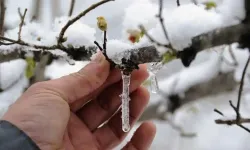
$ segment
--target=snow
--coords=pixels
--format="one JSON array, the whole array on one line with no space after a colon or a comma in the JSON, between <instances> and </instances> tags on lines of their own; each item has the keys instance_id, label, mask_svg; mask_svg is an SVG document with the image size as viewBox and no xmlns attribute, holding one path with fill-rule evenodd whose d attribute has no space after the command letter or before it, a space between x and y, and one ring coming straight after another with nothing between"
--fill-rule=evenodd
<instances>
[{"instance_id":1,"label":"snow","mask_svg":"<svg viewBox=\"0 0 250 150\"><path fill-rule=\"evenodd\" d=\"M0 86L3 90L8 88L16 82L18 81L18 79L22 77L25 71L26 66L26 62L25 61L21 59L17 59L10 62L1 63L0 66Z\"/></svg>"},{"instance_id":2,"label":"snow","mask_svg":"<svg viewBox=\"0 0 250 150\"><path fill-rule=\"evenodd\" d=\"M157 4L153 4L150 0L136 0L135 2L128 7L124 9L125 13L122 25L123 27L123 38L127 40L128 38L127 30L131 29L135 30L135 29L139 30L139 25L144 25L145 29L148 30L153 28L158 21L158 20L155 16L157 15L159 6ZM146 10L148 11L145 11Z\"/></svg>"},{"instance_id":3,"label":"snow","mask_svg":"<svg viewBox=\"0 0 250 150\"><path fill-rule=\"evenodd\" d=\"M63 76L70 75L68 74L76 72L78 71L84 67L84 66L88 64L88 62L87 61L83 62L76 61L74 66L73 64L73 66L67 63L60 61L53 61L52 64L47 67L45 71L45 75L47 78L54 79L59 78Z\"/></svg>"},{"instance_id":4,"label":"snow","mask_svg":"<svg viewBox=\"0 0 250 150\"><path fill-rule=\"evenodd\" d=\"M164 87L168 87L169 88L163 91L167 94L171 94L180 93L184 92L191 87L199 83L202 83L208 81L217 75L219 75L218 74L220 70L220 60L219 55L214 52L212 52L209 60L205 62L198 65L193 66L189 68L185 68L181 71L176 74L173 75L166 80L161 82L159 82L159 85L160 89L164 89Z\"/></svg>"}]
</instances>

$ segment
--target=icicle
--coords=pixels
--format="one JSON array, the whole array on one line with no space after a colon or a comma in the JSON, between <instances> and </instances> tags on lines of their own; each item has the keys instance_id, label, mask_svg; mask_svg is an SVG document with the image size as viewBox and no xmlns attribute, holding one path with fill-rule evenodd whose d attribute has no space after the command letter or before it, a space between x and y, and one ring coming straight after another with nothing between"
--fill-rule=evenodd
<instances>
[{"instance_id":1,"label":"icicle","mask_svg":"<svg viewBox=\"0 0 250 150\"><path fill-rule=\"evenodd\" d=\"M159 89L159 87L156 75L159 70L163 67L163 63L155 63L151 64L148 70L150 74L150 82L151 82L150 84L150 88L152 93L158 93Z\"/></svg>"},{"instance_id":2,"label":"icicle","mask_svg":"<svg viewBox=\"0 0 250 150\"><path fill-rule=\"evenodd\" d=\"M121 119L122 117L122 129L124 132L128 132L130 130L129 111L129 100L130 102L129 91L130 79L131 75L129 73L128 75L123 72L121 72L122 74L123 86L123 90L121 95L120 96L122 100L122 104L121 108L122 114Z\"/></svg>"}]
</instances>

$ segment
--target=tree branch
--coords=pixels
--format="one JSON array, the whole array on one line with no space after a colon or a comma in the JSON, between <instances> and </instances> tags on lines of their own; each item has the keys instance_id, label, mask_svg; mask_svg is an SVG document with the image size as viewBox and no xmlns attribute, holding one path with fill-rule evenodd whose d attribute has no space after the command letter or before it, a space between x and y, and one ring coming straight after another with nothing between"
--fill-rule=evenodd
<instances>
[{"instance_id":1,"label":"tree branch","mask_svg":"<svg viewBox=\"0 0 250 150\"><path fill-rule=\"evenodd\" d=\"M215 120L216 124L223 124L232 125L237 124L237 121L234 119L230 120L226 120L219 119ZM250 123L250 119L246 118L241 118L239 121L240 124L246 123Z\"/></svg>"},{"instance_id":2,"label":"tree branch","mask_svg":"<svg viewBox=\"0 0 250 150\"><path fill-rule=\"evenodd\" d=\"M5 5L5 0L0 0L0 5L1 9L0 7L1 11L0 14L1 12L0 17L1 17L0 20L0 34L1 36L4 35L4 27L5 13L6 10Z\"/></svg>"},{"instance_id":3,"label":"tree branch","mask_svg":"<svg viewBox=\"0 0 250 150\"><path fill-rule=\"evenodd\" d=\"M37 20L35 21L39 20L41 16L40 17L41 5L41 0L33 0L33 5L32 14L31 12L32 16L31 21L34 21Z\"/></svg>"},{"instance_id":4,"label":"tree branch","mask_svg":"<svg viewBox=\"0 0 250 150\"><path fill-rule=\"evenodd\" d=\"M250 60L250 56L249 56L244 68L242 75L242 76L241 80L238 94L238 98L236 110L237 114L237 118L240 119L240 106L242 93L243 91L244 81L246 73Z\"/></svg>"},{"instance_id":5,"label":"tree branch","mask_svg":"<svg viewBox=\"0 0 250 150\"><path fill-rule=\"evenodd\" d=\"M179 8L180 4L180 0L176 0L177 5Z\"/></svg>"},{"instance_id":6,"label":"tree branch","mask_svg":"<svg viewBox=\"0 0 250 150\"><path fill-rule=\"evenodd\" d=\"M68 15L69 17L72 16L74 8L75 2L75 0L71 0L70 9Z\"/></svg>"},{"instance_id":7,"label":"tree branch","mask_svg":"<svg viewBox=\"0 0 250 150\"><path fill-rule=\"evenodd\" d=\"M81 18L94 9L101 5L111 1L116 1L114 0L103 0L101 1L96 3L90 6L89 8L82 12L78 15L72 19L68 21L64 27L62 29L59 35L58 40L58 45L61 45L63 41L63 37L67 29L75 22Z\"/></svg>"},{"instance_id":8,"label":"tree branch","mask_svg":"<svg viewBox=\"0 0 250 150\"><path fill-rule=\"evenodd\" d=\"M21 19L20 17L21 21L19 27L18 37L18 41L21 41L21 36L22 28L24 24L24 20L27 12L27 10L26 8L23 15L21 15Z\"/></svg>"}]
</instances>

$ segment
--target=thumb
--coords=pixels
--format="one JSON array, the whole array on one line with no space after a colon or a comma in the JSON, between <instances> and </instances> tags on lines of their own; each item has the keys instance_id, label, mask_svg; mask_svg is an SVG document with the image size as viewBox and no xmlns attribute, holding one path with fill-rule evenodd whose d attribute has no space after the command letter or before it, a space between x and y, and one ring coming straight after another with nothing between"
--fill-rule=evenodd
<instances>
[{"instance_id":1,"label":"thumb","mask_svg":"<svg viewBox=\"0 0 250 150\"><path fill-rule=\"evenodd\" d=\"M59 92L60 96L64 96L62 97L69 103L71 103L75 101L83 98L95 90L103 84L107 78L109 74L110 67L109 63L103 55L102 52L99 51L95 56L93 60L82 69L79 71L70 75L62 77L58 79L49 81L51 86L51 87L55 88L56 92Z\"/></svg>"}]
</instances>

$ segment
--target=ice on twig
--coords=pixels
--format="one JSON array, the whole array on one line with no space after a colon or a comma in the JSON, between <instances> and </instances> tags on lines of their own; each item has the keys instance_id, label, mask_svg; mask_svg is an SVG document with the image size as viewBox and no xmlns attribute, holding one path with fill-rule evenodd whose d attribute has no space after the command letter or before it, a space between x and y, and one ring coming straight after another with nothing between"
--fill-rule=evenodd
<instances>
[{"instance_id":1,"label":"ice on twig","mask_svg":"<svg viewBox=\"0 0 250 150\"><path fill-rule=\"evenodd\" d=\"M158 93L159 89L159 87L156 75L159 70L163 67L163 63L153 63L152 65L151 63L148 69L148 70L150 74L150 80L149 78L150 82L150 88L152 93Z\"/></svg>"},{"instance_id":2,"label":"ice on twig","mask_svg":"<svg viewBox=\"0 0 250 150\"><path fill-rule=\"evenodd\" d=\"M128 75L126 74L122 71L121 73L122 73L123 86L123 90L121 95L120 96L122 101L122 105L121 108L122 114L121 119L122 117L122 129L124 132L128 132L130 130L129 109L129 103L130 99L129 94L129 88L131 75L129 73Z\"/></svg>"}]
</instances>

